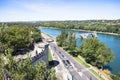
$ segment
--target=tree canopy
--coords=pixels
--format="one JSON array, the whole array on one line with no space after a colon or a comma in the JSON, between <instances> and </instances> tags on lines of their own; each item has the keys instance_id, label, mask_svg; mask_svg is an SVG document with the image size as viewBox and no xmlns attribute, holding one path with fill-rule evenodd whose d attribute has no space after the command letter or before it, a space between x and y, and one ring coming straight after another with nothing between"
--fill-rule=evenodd
<instances>
[{"instance_id":1,"label":"tree canopy","mask_svg":"<svg viewBox=\"0 0 120 80\"><path fill-rule=\"evenodd\" d=\"M63 31L61 33L57 38L57 42L59 46L63 47L71 52L73 52L76 48L76 37L74 33L73 32L69 32Z\"/></svg>"},{"instance_id":2,"label":"tree canopy","mask_svg":"<svg viewBox=\"0 0 120 80\"><path fill-rule=\"evenodd\" d=\"M112 53L111 49L106 46L96 38L89 38L85 40L81 46L80 49L81 53L80 51L80 55L84 57L86 61L87 62L91 64L100 68L101 67L108 64L109 62L113 60L114 56L113 55L113 51Z\"/></svg>"},{"instance_id":3,"label":"tree canopy","mask_svg":"<svg viewBox=\"0 0 120 80\"><path fill-rule=\"evenodd\" d=\"M33 42L36 42L41 41L41 35L40 37L41 33L40 30L39 30L36 28L21 27L17 26L12 26L14 27L1 27L0 32L0 47L4 50L1 50L2 52L6 50L8 48L12 49L13 51L17 49L26 48L31 46L32 44L33 46Z\"/></svg>"},{"instance_id":4,"label":"tree canopy","mask_svg":"<svg viewBox=\"0 0 120 80\"><path fill-rule=\"evenodd\" d=\"M36 64L34 65L31 64L31 59L29 56L26 60L22 60L18 62L16 62L12 56L10 55L12 54L8 54L5 56L1 54L0 55L0 80L9 80L7 79L14 80L56 80L55 71L52 69L48 69L45 63L36 62Z\"/></svg>"},{"instance_id":5,"label":"tree canopy","mask_svg":"<svg viewBox=\"0 0 120 80\"><path fill-rule=\"evenodd\" d=\"M120 73L119 73L115 75L113 75L111 76L113 80L120 80Z\"/></svg>"}]
</instances>

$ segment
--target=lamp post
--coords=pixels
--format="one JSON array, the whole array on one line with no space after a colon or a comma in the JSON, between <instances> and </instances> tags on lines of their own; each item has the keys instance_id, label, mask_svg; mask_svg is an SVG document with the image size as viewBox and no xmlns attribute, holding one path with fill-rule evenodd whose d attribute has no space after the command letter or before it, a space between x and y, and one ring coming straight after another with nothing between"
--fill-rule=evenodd
<instances>
[{"instance_id":1,"label":"lamp post","mask_svg":"<svg viewBox=\"0 0 120 80\"><path fill-rule=\"evenodd\" d=\"M74 80L74 75L72 75L72 80Z\"/></svg>"}]
</instances>

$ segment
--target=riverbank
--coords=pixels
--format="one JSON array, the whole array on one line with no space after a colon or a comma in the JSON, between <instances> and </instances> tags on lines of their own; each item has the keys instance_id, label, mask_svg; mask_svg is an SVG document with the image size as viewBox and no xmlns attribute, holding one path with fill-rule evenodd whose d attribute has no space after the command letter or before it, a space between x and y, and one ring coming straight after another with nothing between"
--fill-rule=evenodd
<instances>
[{"instance_id":1,"label":"riverbank","mask_svg":"<svg viewBox=\"0 0 120 80\"><path fill-rule=\"evenodd\" d=\"M95 31L86 30L78 29L61 29L63 30L69 30L78 31L87 32L94 33L94 32L102 34L107 34L111 35L120 36L120 34L116 33L105 32ZM47 28L60 29L62 28L49 27L44 27L42 28Z\"/></svg>"},{"instance_id":2,"label":"riverbank","mask_svg":"<svg viewBox=\"0 0 120 80\"><path fill-rule=\"evenodd\" d=\"M81 31L86 32L90 32L94 33L94 32L98 33L105 34L113 35L120 36L120 34L116 33L103 32L96 31L84 30L78 29L80 30L72 29L70 30Z\"/></svg>"},{"instance_id":3,"label":"riverbank","mask_svg":"<svg viewBox=\"0 0 120 80\"><path fill-rule=\"evenodd\" d=\"M41 31L41 35L45 37L47 39L49 39L53 37L49 35L42 32Z\"/></svg>"}]
</instances>

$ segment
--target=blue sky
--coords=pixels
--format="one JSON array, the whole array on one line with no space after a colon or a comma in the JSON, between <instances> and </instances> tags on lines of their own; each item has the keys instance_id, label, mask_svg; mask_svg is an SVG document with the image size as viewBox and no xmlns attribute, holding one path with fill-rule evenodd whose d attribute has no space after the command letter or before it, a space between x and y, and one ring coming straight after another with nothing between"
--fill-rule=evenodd
<instances>
[{"instance_id":1,"label":"blue sky","mask_svg":"<svg viewBox=\"0 0 120 80\"><path fill-rule=\"evenodd\" d=\"M103 19L120 19L120 0L0 0L0 22L15 21L36 21L40 20L44 21L51 20L80 20Z\"/></svg>"}]
</instances>

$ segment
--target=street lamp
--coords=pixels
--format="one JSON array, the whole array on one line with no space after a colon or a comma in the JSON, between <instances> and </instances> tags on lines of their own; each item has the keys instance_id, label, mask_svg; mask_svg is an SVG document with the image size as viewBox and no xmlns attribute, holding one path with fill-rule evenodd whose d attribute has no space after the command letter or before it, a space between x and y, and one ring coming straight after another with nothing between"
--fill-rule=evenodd
<instances>
[{"instance_id":1,"label":"street lamp","mask_svg":"<svg viewBox=\"0 0 120 80\"><path fill-rule=\"evenodd\" d=\"M72 75L72 80L74 80L74 75Z\"/></svg>"}]
</instances>

